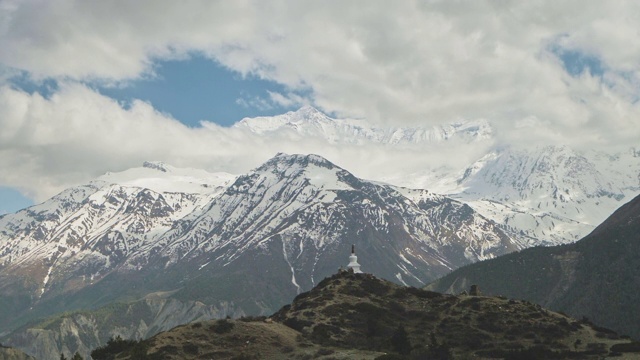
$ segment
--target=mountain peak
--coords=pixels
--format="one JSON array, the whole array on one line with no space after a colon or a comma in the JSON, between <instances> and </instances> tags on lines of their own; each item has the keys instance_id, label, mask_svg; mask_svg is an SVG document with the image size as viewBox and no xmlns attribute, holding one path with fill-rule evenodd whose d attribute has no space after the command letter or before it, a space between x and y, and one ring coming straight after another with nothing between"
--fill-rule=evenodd
<instances>
[{"instance_id":1,"label":"mountain peak","mask_svg":"<svg viewBox=\"0 0 640 360\"><path fill-rule=\"evenodd\" d=\"M304 168L308 167L309 165L313 165L329 169L333 169L336 165L320 155L312 154L288 154L280 152L275 155L275 156L260 167L260 169L264 167L271 167L276 166L278 169L283 168L288 168L297 165Z\"/></svg>"},{"instance_id":2,"label":"mountain peak","mask_svg":"<svg viewBox=\"0 0 640 360\"><path fill-rule=\"evenodd\" d=\"M143 163L143 168L145 168L157 170L163 172L168 172L170 167L166 164L162 162L158 161L146 161L144 162Z\"/></svg>"},{"instance_id":3,"label":"mountain peak","mask_svg":"<svg viewBox=\"0 0 640 360\"><path fill-rule=\"evenodd\" d=\"M310 105L305 105L301 107L298 110L294 111L294 113L299 114L320 114L325 115L323 112L314 107Z\"/></svg>"}]
</instances>

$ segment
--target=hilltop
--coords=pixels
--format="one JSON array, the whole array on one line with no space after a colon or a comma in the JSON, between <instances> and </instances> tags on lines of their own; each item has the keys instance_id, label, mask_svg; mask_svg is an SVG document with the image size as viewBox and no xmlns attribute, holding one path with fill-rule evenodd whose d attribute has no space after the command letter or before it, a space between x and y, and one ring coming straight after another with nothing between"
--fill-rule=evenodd
<instances>
[{"instance_id":1,"label":"hilltop","mask_svg":"<svg viewBox=\"0 0 640 360\"><path fill-rule=\"evenodd\" d=\"M237 320L213 320L180 326L138 343L132 343L128 350L113 351L115 355L95 356L108 353L117 347L112 344L94 353L94 359L130 359L137 350L136 358L163 359L236 359L279 358L298 359L309 358L417 359L426 358L441 359L468 358L568 358L595 359L606 355L621 354L638 345L610 330L551 311L526 301L479 295L447 295L392 283L367 274L358 274L342 271L323 280L311 291L298 295L291 304L285 306L269 318L248 318Z\"/></svg>"}]
</instances>

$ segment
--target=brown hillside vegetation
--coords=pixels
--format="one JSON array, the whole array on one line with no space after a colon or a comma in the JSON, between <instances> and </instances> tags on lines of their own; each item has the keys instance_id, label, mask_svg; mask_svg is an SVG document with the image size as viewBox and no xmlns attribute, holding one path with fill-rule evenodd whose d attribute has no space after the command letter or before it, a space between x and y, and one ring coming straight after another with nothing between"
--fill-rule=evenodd
<instances>
[{"instance_id":1,"label":"brown hillside vegetation","mask_svg":"<svg viewBox=\"0 0 640 360\"><path fill-rule=\"evenodd\" d=\"M17 349L9 347L4 346L0 343L0 360L34 360L36 359L32 357Z\"/></svg>"},{"instance_id":2,"label":"brown hillside vegetation","mask_svg":"<svg viewBox=\"0 0 640 360\"><path fill-rule=\"evenodd\" d=\"M593 359L617 355L621 358L632 358L635 344L611 331L546 310L532 303L498 297L445 295L415 288L400 286L374 277L368 274L355 274L343 271L323 281L311 291L297 295L292 304L284 307L270 318L208 321L181 326L130 347L116 356L109 355L108 346L100 350L109 356L93 356L95 360L140 358L157 359L350 359L465 359L469 358L502 359ZM135 358L133 346L138 346Z\"/></svg>"}]
</instances>

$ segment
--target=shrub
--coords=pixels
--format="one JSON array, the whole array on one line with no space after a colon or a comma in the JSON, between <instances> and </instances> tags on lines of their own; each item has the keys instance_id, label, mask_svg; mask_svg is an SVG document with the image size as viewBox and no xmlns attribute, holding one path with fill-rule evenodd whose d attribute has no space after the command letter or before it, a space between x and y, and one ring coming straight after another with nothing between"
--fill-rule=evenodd
<instances>
[{"instance_id":1,"label":"shrub","mask_svg":"<svg viewBox=\"0 0 640 360\"><path fill-rule=\"evenodd\" d=\"M394 350L398 353L404 355L409 354L411 350L411 345L409 340L408 335L403 325L400 325L394 333L391 339L391 345Z\"/></svg>"},{"instance_id":2,"label":"shrub","mask_svg":"<svg viewBox=\"0 0 640 360\"><path fill-rule=\"evenodd\" d=\"M319 356L330 355L336 352L334 351L336 350L324 348L320 348L316 353L316 356Z\"/></svg>"},{"instance_id":3,"label":"shrub","mask_svg":"<svg viewBox=\"0 0 640 360\"><path fill-rule=\"evenodd\" d=\"M268 318L265 316L245 316L240 318L237 320L244 322L262 322L266 320Z\"/></svg>"},{"instance_id":4,"label":"shrub","mask_svg":"<svg viewBox=\"0 0 640 360\"><path fill-rule=\"evenodd\" d=\"M622 353L627 352L640 352L640 342L634 342L630 343L626 343L613 345L610 350L613 352L618 352Z\"/></svg>"},{"instance_id":5,"label":"shrub","mask_svg":"<svg viewBox=\"0 0 640 360\"><path fill-rule=\"evenodd\" d=\"M365 335L369 338L374 336L379 335L381 328L380 320L378 318L369 316L366 320L366 331Z\"/></svg>"},{"instance_id":6,"label":"shrub","mask_svg":"<svg viewBox=\"0 0 640 360\"><path fill-rule=\"evenodd\" d=\"M366 302L360 302L354 305L354 309L358 312L362 313L368 316L376 316L374 317L382 316L385 314L385 310L373 304Z\"/></svg>"},{"instance_id":7,"label":"shrub","mask_svg":"<svg viewBox=\"0 0 640 360\"><path fill-rule=\"evenodd\" d=\"M333 334L339 334L342 332L341 329L335 326L324 324L318 324L313 328L312 335L314 338L320 340L320 341L329 340Z\"/></svg>"},{"instance_id":8,"label":"shrub","mask_svg":"<svg viewBox=\"0 0 640 360\"><path fill-rule=\"evenodd\" d=\"M186 344L182 346L184 352L188 354L194 354L192 355L198 354L199 350L199 347L195 344Z\"/></svg>"},{"instance_id":9,"label":"shrub","mask_svg":"<svg viewBox=\"0 0 640 360\"><path fill-rule=\"evenodd\" d=\"M614 331L607 328L602 327L592 324L591 327L596 331L601 333L613 335L617 335L618 334Z\"/></svg>"},{"instance_id":10,"label":"shrub","mask_svg":"<svg viewBox=\"0 0 640 360\"><path fill-rule=\"evenodd\" d=\"M243 353L232 357L231 360L254 360L258 358L254 355L251 355Z\"/></svg>"},{"instance_id":11,"label":"shrub","mask_svg":"<svg viewBox=\"0 0 640 360\"><path fill-rule=\"evenodd\" d=\"M177 347L173 345L166 345L159 348L159 352L164 352L168 354L172 354L174 355L179 353L177 352L179 352Z\"/></svg>"},{"instance_id":12,"label":"shrub","mask_svg":"<svg viewBox=\"0 0 640 360\"><path fill-rule=\"evenodd\" d=\"M399 355L395 354L386 354L375 358L375 360L406 360L406 357L404 356Z\"/></svg>"},{"instance_id":13,"label":"shrub","mask_svg":"<svg viewBox=\"0 0 640 360\"><path fill-rule=\"evenodd\" d=\"M310 296L311 294L311 292L309 290L308 292L304 292L299 294L295 297L293 301L294 303L302 300Z\"/></svg>"},{"instance_id":14,"label":"shrub","mask_svg":"<svg viewBox=\"0 0 640 360\"><path fill-rule=\"evenodd\" d=\"M397 302L393 301L391 301L388 306L391 311L397 313L403 313L406 311L405 307L401 304Z\"/></svg>"},{"instance_id":15,"label":"shrub","mask_svg":"<svg viewBox=\"0 0 640 360\"><path fill-rule=\"evenodd\" d=\"M298 331L302 331L304 327L310 326L314 323L310 321L294 318L289 318L285 320L284 319L283 324L286 326Z\"/></svg>"},{"instance_id":16,"label":"shrub","mask_svg":"<svg viewBox=\"0 0 640 360\"><path fill-rule=\"evenodd\" d=\"M411 294L417 297L424 299L430 299L443 297L443 295L439 293L425 290L413 287L408 287L406 291Z\"/></svg>"},{"instance_id":17,"label":"shrub","mask_svg":"<svg viewBox=\"0 0 640 360\"><path fill-rule=\"evenodd\" d=\"M228 333L229 332L233 329L234 325L232 322L227 319L221 319L216 322L212 327L213 331L218 334Z\"/></svg>"},{"instance_id":18,"label":"shrub","mask_svg":"<svg viewBox=\"0 0 640 360\"><path fill-rule=\"evenodd\" d=\"M505 350L494 349L490 350L485 350L476 352L476 355L485 357L500 358L507 360L519 360L560 359L575 358L576 353L564 351L554 351L541 346L534 346L534 347L525 349Z\"/></svg>"},{"instance_id":19,"label":"shrub","mask_svg":"<svg viewBox=\"0 0 640 360\"><path fill-rule=\"evenodd\" d=\"M386 295L389 289L389 286L378 280L374 278L366 277L361 281L361 286L363 290L367 292L378 296L382 296Z\"/></svg>"},{"instance_id":20,"label":"shrub","mask_svg":"<svg viewBox=\"0 0 640 360\"><path fill-rule=\"evenodd\" d=\"M113 338L109 339L106 345L97 348L91 352L91 357L95 360L109 360L114 359L117 354L125 352L131 352L138 348L142 349L146 352L146 345L143 341L127 340L122 339L120 336Z\"/></svg>"}]
</instances>

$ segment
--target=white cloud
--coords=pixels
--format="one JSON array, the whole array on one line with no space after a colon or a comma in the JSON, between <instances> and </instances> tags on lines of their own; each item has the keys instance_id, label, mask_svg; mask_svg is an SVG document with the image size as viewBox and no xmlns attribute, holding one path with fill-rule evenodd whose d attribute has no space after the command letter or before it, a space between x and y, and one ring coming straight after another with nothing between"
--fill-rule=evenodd
<instances>
[{"instance_id":1,"label":"white cloud","mask_svg":"<svg viewBox=\"0 0 640 360\"><path fill-rule=\"evenodd\" d=\"M242 99L238 101L285 105L311 102L322 109L344 117L362 117L379 122L430 125L461 119L486 118L493 122L501 142L524 144L548 142L580 146L634 145L640 137L638 98L640 94L640 23L634 15L640 13L640 3L633 1L595 2L585 6L583 1L481 1L463 2L441 1L362 2L324 1L154 1L8 0L0 3L0 76L20 68L34 78L54 77L68 81L124 81L152 74L154 59L177 58L193 52L201 53L240 73L249 73L284 84L290 92L269 94L269 99ZM240 135L212 128L190 129L152 109L148 104L136 103L128 110L80 85L67 85L49 100L4 88L0 136L3 166L24 170L15 173L35 175L27 189L60 187L78 172L85 174L137 164L142 160L161 158L178 165L194 162L207 163L210 169L226 161L227 165L257 163L254 149L283 151L264 139L242 139ZM600 59L605 73L600 76L583 73L575 77L566 72L556 54L549 49L553 45ZM19 185L18 175L2 174L3 182ZM282 146L312 152L314 144ZM102 136L89 143L84 143L98 131ZM239 141L248 141L247 149L236 146ZM337 154L342 149L323 149ZM239 160L243 154L252 160Z\"/></svg>"},{"instance_id":2,"label":"white cloud","mask_svg":"<svg viewBox=\"0 0 640 360\"><path fill-rule=\"evenodd\" d=\"M552 131L566 139L572 138L577 127L591 137L607 128L603 123L615 121L627 131L637 125L619 113L637 113L638 109L629 98L629 92L637 99L640 52L640 24L632 14L640 13L640 3L630 1L600 2L586 6L580 1L557 2L485 1L464 2L434 1L405 1L392 4L387 1L350 2L336 1L238 1L230 2L186 1L87 2L76 0L28 0L8 2L0 9L5 25L1 28L0 39L3 49L0 60L6 66L27 70L34 78L53 76L74 79L112 81L136 78L152 72L154 59L181 56L193 51L200 52L239 72L256 74L310 94L306 100L274 93L269 101L281 104L312 102L326 111L349 117L365 117L374 121L430 124L447 122L459 118L489 118L510 134L512 121L532 116L548 121ZM611 74L624 72L627 76L607 76L607 81L582 78L570 79L559 61L546 48L554 41L566 48L591 54L601 59ZM617 144L615 131L601 134Z\"/></svg>"},{"instance_id":3,"label":"white cloud","mask_svg":"<svg viewBox=\"0 0 640 360\"><path fill-rule=\"evenodd\" d=\"M6 86L0 88L0 159L0 168L11 170L0 172L0 185L19 189L28 196L37 200L43 200L68 187L88 181L108 171L118 171L141 165L145 160L160 160L179 167L191 167L235 173L243 173L265 161L278 152L320 154L364 178L378 178L435 165L443 165L437 158L416 156L416 151L428 154L430 149L425 146L398 148L377 144L331 146L324 140L287 135L264 137L234 128L225 128L209 122L203 122L201 127L191 128L170 117L155 110L147 103L136 101L126 109L115 101L77 83L63 83L58 91L47 99L36 93L32 95ZM458 159L465 164L472 159L473 148L460 148L452 143L450 155L466 153Z\"/></svg>"},{"instance_id":4,"label":"white cloud","mask_svg":"<svg viewBox=\"0 0 640 360\"><path fill-rule=\"evenodd\" d=\"M288 92L290 93L283 94L279 92L268 91L269 99L271 102L285 108L297 107L301 107L305 105L310 105L309 100L304 98L304 97L294 93Z\"/></svg>"},{"instance_id":5,"label":"white cloud","mask_svg":"<svg viewBox=\"0 0 640 360\"><path fill-rule=\"evenodd\" d=\"M267 100L261 97L241 97L236 99L235 103L242 106L246 108L253 108L264 111L268 110L273 109L273 102Z\"/></svg>"}]
</instances>

